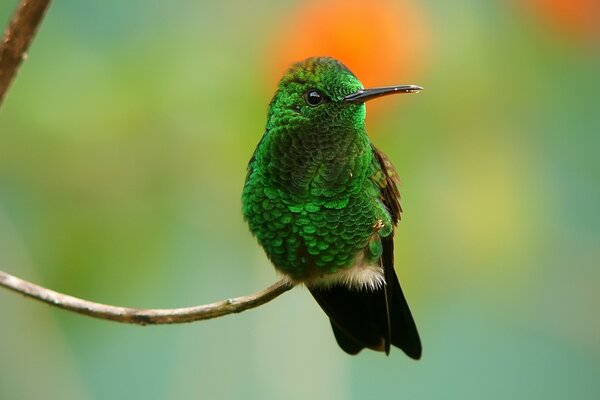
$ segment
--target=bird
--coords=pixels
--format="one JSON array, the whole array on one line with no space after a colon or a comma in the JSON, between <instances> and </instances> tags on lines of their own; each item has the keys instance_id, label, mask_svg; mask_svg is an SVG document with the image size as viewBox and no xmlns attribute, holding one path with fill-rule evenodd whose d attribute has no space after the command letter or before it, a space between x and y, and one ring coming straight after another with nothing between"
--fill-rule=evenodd
<instances>
[{"instance_id":1,"label":"bird","mask_svg":"<svg viewBox=\"0 0 600 400\"><path fill-rule=\"evenodd\" d=\"M414 85L398 85L365 89L359 80L342 62L330 57L311 57L292 65L281 79L268 107L265 130L248 164L242 195L242 212L251 232L256 238L277 271L293 284L303 284L328 316L337 344L348 354L355 355L365 348L389 354L391 346L397 347L412 359L421 359L422 347L418 331L394 269L393 235L401 213L398 174L388 158L371 143L365 128L366 102L387 95L420 92L422 87Z\"/></svg>"}]
</instances>

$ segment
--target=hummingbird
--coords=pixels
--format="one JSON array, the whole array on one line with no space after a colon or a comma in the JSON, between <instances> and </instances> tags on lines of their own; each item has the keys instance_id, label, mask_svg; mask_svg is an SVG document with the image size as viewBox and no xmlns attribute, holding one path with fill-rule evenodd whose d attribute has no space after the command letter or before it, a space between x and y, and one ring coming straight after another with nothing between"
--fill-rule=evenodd
<instances>
[{"instance_id":1,"label":"hummingbird","mask_svg":"<svg viewBox=\"0 0 600 400\"><path fill-rule=\"evenodd\" d=\"M366 102L387 95L419 92L422 88L415 85L401 85L366 89L352 72L338 60L328 57L312 57L293 65L282 78L269 105L265 130L249 162L242 197L242 211L251 231L276 269L292 283L305 285L328 317L337 343L348 354L355 355L365 348L389 354L391 345L400 348L412 359L420 359L422 348L418 332L394 268L393 234L401 213L397 173L388 158L371 143L365 128Z\"/></svg>"}]
</instances>

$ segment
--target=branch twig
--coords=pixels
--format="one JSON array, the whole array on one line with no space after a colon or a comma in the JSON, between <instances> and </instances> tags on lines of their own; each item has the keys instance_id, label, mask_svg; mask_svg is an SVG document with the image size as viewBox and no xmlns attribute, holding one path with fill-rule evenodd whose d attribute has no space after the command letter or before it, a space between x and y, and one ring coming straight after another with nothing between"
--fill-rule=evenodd
<instances>
[{"instance_id":1,"label":"branch twig","mask_svg":"<svg viewBox=\"0 0 600 400\"><path fill-rule=\"evenodd\" d=\"M21 0L20 4L15 12L0 44L0 105L11 83L15 76L21 61L26 58L26 52L33 38L46 10L50 3L50 0Z\"/></svg>"},{"instance_id":2,"label":"branch twig","mask_svg":"<svg viewBox=\"0 0 600 400\"><path fill-rule=\"evenodd\" d=\"M171 309L145 309L121 307L92 302L56 292L21 279L0 270L0 285L16 292L59 308L97 318L125 323L143 325L174 324L190 322L214 318L234 313L238 313L267 303L292 288L292 284L284 279L261 291L251 295L232 298L209 304L190 307Z\"/></svg>"},{"instance_id":3,"label":"branch twig","mask_svg":"<svg viewBox=\"0 0 600 400\"><path fill-rule=\"evenodd\" d=\"M125 323L144 325L151 324L174 324L214 318L233 313L238 313L267 303L293 287L288 281L282 280L267 288L255 294L225 300L209 304L191 307L172 309L144 309L120 307L97 303L62 294L26 281L4 272L0 270L0 285L11 290L29 297L66 310L97 318ZM26 57L26 52L49 5L52 0L21 0L5 33L0 44L0 106L7 91L16 74L21 63Z\"/></svg>"}]
</instances>

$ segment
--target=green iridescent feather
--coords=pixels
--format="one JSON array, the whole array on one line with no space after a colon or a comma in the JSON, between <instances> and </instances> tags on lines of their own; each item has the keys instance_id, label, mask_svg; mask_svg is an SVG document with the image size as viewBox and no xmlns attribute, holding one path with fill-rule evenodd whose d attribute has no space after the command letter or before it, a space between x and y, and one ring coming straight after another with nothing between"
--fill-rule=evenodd
<instances>
[{"instance_id":1,"label":"green iridescent feather","mask_svg":"<svg viewBox=\"0 0 600 400\"><path fill-rule=\"evenodd\" d=\"M243 213L252 231L277 269L298 281L352 267L360 254L371 264L382 256L381 238L391 236L399 214L398 193L390 172L386 172L385 159L370 143L365 130L365 104L353 104L343 101L344 96L362 89L362 85L350 71L336 60L325 58L314 58L293 66L282 80L269 108L266 130L248 166L248 172L243 194ZM327 103L317 107L311 107L303 96L311 89L317 89L323 94ZM385 190L389 190L387 204L385 196Z\"/></svg>"}]
</instances>

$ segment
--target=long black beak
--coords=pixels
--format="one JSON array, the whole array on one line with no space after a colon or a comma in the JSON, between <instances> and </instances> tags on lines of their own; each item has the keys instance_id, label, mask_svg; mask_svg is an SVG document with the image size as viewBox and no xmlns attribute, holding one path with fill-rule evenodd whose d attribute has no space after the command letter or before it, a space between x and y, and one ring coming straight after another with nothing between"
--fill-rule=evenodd
<instances>
[{"instance_id":1,"label":"long black beak","mask_svg":"<svg viewBox=\"0 0 600 400\"><path fill-rule=\"evenodd\" d=\"M409 93L417 93L424 89L420 86L412 85L397 85L399 86L379 87L377 88L363 89L351 94L344 97L344 100L349 102L356 103L363 103L369 100L380 97L394 94Z\"/></svg>"}]
</instances>

